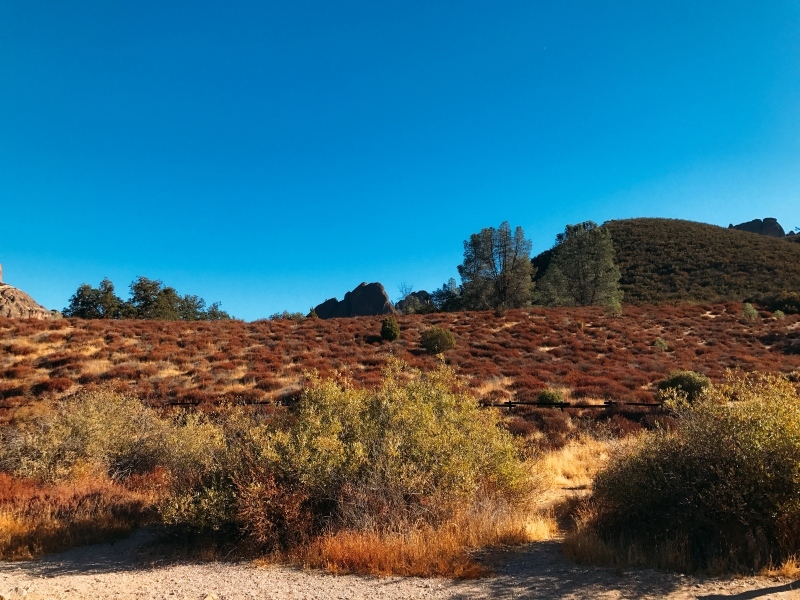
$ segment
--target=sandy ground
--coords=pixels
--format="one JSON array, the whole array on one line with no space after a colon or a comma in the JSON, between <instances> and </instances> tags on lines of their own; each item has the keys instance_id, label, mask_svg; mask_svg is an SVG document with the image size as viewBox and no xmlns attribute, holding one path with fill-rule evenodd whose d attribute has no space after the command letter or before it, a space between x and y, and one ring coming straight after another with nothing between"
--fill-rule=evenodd
<instances>
[{"instance_id":1,"label":"sandy ground","mask_svg":"<svg viewBox=\"0 0 800 600\"><path fill-rule=\"evenodd\" d=\"M221 562L192 564L153 565L148 559L147 547L157 533L145 529L120 542L79 548L33 561L0 563L0 598L18 600L98 598L119 599L180 599L205 600L242 599L468 599L677 598L734 598L738 599L767 598L783 599L800 598L800 581L760 578L715 579L690 577L650 570L632 570L619 574L613 570L575 565L562 557L556 541L531 544L521 548L494 553L489 557L497 572L496 576L474 581L454 581L443 579L347 576L336 576L284 566L257 567L250 563Z\"/></svg>"}]
</instances>

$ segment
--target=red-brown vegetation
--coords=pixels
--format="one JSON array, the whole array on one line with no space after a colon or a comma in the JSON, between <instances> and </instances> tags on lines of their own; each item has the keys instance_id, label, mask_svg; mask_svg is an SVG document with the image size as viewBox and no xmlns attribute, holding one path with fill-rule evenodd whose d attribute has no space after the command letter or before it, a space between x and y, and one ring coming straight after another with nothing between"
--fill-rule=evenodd
<instances>
[{"instance_id":1,"label":"red-brown vegetation","mask_svg":"<svg viewBox=\"0 0 800 600\"><path fill-rule=\"evenodd\" d=\"M459 343L444 356L480 395L487 381L498 381L492 398L530 400L548 386L563 389L570 401L601 400L644 402L653 399L655 384L676 369L695 370L719 382L728 368L790 373L800 369L800 314L779 320L762 316L753 321L742 321L740 303L714 305L628 306L620 318L597 308L517 309L499 316L491 312L447 313L397 316L403 336L391 344L380 339L381 317L293 321L285 320L200 322L108 321L59 320L54 322L0 319L0 419L7 420L15 409L41 397L70 393L76 386L117 380L151 404L185 403L202 404L235 399L254 402L277 402L299 389L304 371L316 370L322 374L342 373L364 388L375 384L389 355L428 371L440 360L419 350L420 334L435 325L452 331Z\"/></svg>"}]
</instances>

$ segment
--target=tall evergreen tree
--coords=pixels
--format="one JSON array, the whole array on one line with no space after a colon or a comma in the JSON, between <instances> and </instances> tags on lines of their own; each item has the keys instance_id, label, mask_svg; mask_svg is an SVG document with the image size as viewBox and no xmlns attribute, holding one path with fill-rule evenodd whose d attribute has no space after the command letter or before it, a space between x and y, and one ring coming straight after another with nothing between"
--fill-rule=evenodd
<instances>
[{"instance_id":1,"label":"tall evergreen tree","mask_svg":"<svg viewBox=\"0 0 800 600\"><path fill-rule=\"evenodd\" d=\"M598 226L591 220L574 225L567 225L564 232L557 235L550 262L546 272L538 283L537 297L546 304L587 306L596 305L618 307L622 299L622 293L619 286L620 271L616 263L611 236L607 229Z\"/></svg>"}]
</instances>

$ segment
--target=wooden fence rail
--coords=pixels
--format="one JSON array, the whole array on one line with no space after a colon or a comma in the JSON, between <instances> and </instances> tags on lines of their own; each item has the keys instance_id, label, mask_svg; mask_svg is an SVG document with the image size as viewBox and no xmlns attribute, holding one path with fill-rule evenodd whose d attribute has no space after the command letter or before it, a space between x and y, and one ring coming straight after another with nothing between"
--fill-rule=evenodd
<instances>
[{"instance_id":1,"label":"wooden fence rail","mask_svg":"<svg viewBox=\"0 0 800 600\"><path fill-rule=\"evenodd\" d=\"M548 408L558 408L562 410L566 408L594 409L607 410L622 406L631 406L646 407L654 409L663 407L663 403L659 402L645 403L647 402L630 402L614 401L608 400L601 404L589 404L569 402L549 402L527 401L509 401L498 403L480 402L481 406L486 407L488 406L506 408L511 409L516 406L532 406Z\"/></svg>"}]
</instances>

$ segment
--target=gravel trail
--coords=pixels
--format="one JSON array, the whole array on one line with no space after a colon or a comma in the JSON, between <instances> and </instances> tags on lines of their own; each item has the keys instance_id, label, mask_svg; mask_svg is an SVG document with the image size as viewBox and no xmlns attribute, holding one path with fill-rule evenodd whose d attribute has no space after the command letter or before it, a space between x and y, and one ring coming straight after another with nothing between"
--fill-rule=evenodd
<instances>
[{"instance_id":1,"label":"gravel trail","mask_svg":"<svg viewBox=\"0 0 800 600\"><path fill-rule=\"evenodd\" d=\"M800 598L800 581L753 577L716 579L692 577L643 569L628 570L621 574L612 569L589 567L574 564L562 557L556 541L536 543L512 550L492 553L489 557L497 572L496 576L474 581L452 581L447 579L349 576L336 576L284 566L257 567L248 562L187 563L155 566L147 562L147 546L156 534L146 528L121 542L76 548L63 553L25 562L0 563L0 598L7 600L77 599L81 598L197 600L267 599L387 599L564 599L595 598L606 599L661 598L687 599L692 598L779 599Z\"/></svg>"}]
</instances>

